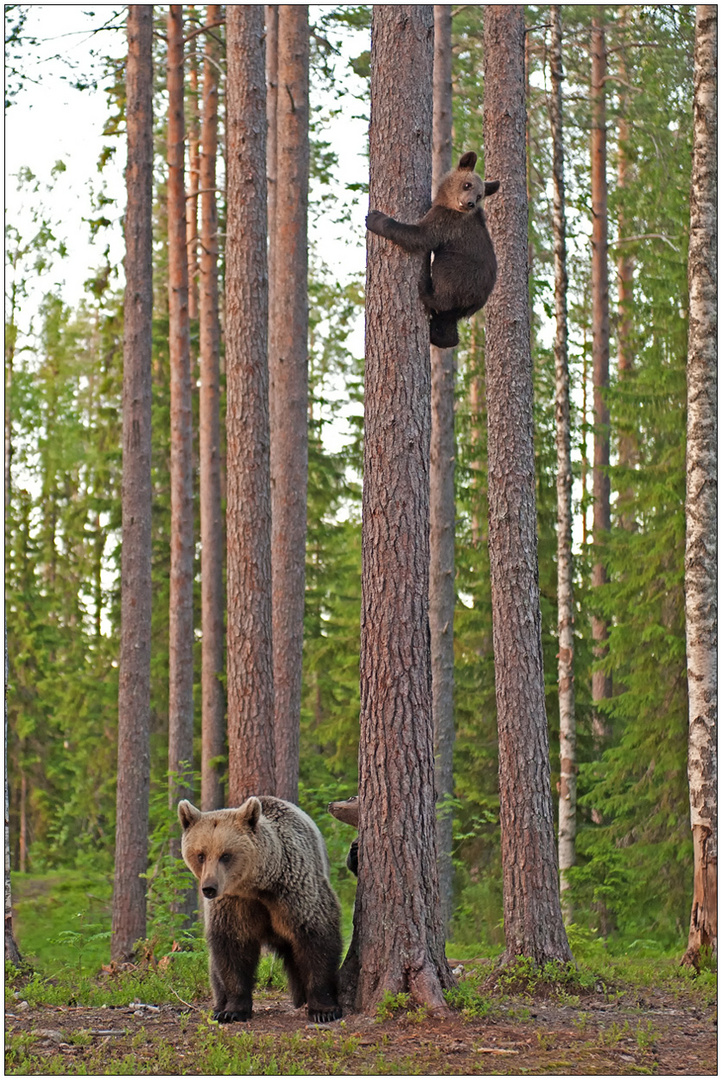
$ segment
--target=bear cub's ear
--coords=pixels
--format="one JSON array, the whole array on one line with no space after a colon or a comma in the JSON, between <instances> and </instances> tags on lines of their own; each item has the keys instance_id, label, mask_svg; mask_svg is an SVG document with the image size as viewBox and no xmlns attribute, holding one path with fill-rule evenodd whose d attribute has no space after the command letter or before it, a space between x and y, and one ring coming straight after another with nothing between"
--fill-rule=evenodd
<instances>
[{"instance_id":1,"label":"bear cub's ear","mask_svg":"<svg viewBox=\"0 0 722 1080\"><path fill-rule=\"evenodd\" d=\"M239 823L248 825L252 831L255 831L262 812L262 808L260 800L256 797L252 796L247 799L238 810L238 815Z\"/></svg>"},{"instance_id":2,"label":"bear cub's ear","mask_svg":"<svg viewBox=\"0 0 722 1080\"><path fill-rule=\"evenodd\" d=\"M178 805L178 816L183 829L185 831L199 820L201 816L201 812L188 800L182 800Z\"/></svg>"},{"instance_id":3,"label":"bear cub's ear","mask_svg":"<svg viewBox=\"0 0 722 1080\"><path fill-rule=\"evenodd\" d=\"M499 189L500 185L500 181L496 180L491 182L487 181L485 183L485 198L495 193Z\"/></svg>"},{"instance_id":4,"label":"bear cub's ear","mask_svg":"<svg viewBox=\"0 0 722 1080\"><path fill-rule=\"evenodd\" d=\"M477 154L474 152L467 152L459 159L458 169L466 171L466 170L473 171L477 162Z\"/></svg>"}]
</instances>

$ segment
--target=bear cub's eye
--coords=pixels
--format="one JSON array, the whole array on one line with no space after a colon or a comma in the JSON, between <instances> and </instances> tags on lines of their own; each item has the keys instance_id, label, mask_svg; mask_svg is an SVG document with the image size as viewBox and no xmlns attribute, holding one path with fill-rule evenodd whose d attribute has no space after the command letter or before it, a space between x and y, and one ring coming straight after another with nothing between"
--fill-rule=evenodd
<instances>
[{"instance_id":1,"label":"bear cub's eye","mask_svg":"<svg viewBox=\"0 0 722 1080\"><path fill-rule=\"evenodd\" d=\"M226 864L230 862L232 857L230 853L225 853L220 856L220 862Z\"/></svg>"},{"instance_id":2,"label":"bear cub's eye","mask_svg":"<svg viewBox=\"0 0 722 1080\"><path fill-rule=\"evenodd\" d=\"M463 186L464 190L469 190L472 186L473 185L469 182L465 182Z\"/></svg>"}]
</instances>

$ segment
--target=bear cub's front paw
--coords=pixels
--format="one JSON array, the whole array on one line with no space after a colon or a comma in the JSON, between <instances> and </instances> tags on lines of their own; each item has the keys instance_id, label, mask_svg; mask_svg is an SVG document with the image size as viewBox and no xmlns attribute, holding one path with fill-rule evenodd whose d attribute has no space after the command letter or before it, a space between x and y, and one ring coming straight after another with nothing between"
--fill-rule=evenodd
<instances>
[{"instance_id":1,"label":"bear cub's front paw","mask_svg":"<svg viewBox=\"0 0 722 1080\"><path fill-rule=\"evenodd\" d=\"M388 218L388 216L381 212L373 210L369 212L366 218L366 225L368 230L382 236L384 235L384 228Z\"/></svg>"},{"instance_id":2,"label":"bear cub's front paw","mask_svg":"<svg viewBox=\"0 0 722 1080\"><path fill-rule=\"evenodd\" d=\"M238 1010L234 1011L222 1010L214 1010L212 1014L212 1019L220 1023L245 1022L250 1020L252 1015L252 1010Z\"/></svg>"}]
</instances>

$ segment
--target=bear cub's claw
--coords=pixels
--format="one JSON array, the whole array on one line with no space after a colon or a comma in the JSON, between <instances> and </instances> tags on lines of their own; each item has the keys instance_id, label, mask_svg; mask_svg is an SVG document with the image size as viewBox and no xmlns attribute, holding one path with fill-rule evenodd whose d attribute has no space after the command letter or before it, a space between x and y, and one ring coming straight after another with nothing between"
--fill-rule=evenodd
<instances>
[{"instance_id":1,"label":"bear cub's claw","mask_svg":"<svg viewBox=\"0 0 722 1080\"><path fill-rule=\"evenodd\" d=\"M220 1023L245 1022L251 1020L252 1012L249 1010L235 1011L217 1010L213 1010L212 1019Z\"/></svg>"},{"instance_id":2,"label":"bear cub's claw","mask_svg":"<svg viewBox=\"0 0 722 1080\"><path fill-rule=\"evenodd\" d=\"M342 1010L340 1006L336 1006L329 1009L323 1010L308 1010L308 1020L312 1023L324 1024L342 1019Z\"/></svg>"}]
</instances>

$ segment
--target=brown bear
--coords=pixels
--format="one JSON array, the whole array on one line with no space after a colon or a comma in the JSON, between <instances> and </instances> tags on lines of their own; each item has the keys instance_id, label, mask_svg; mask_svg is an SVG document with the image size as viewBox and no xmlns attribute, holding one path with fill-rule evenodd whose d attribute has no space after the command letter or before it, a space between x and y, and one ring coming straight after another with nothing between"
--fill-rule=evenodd
<instances>
[{"instance_id":1,"label":"brown bear","mask_svg":"<svg viewBox=\"0 0 722 1080\"><path fill-rule=\"evenodd\" d=\"M206 936L210 957L210 979L214 1003L213 1018L221 1023L250 1020L252 1013L252 991L262 944L271 947L284 962L294 1007L306 1004L309 1020L318 1024L340 1019L337 979L341 955L340 906L329 881L329 862L323 838L315 823L298 807L272 796L249 797L240 808L201 812L185 799L177 805L182 829L182 856L200 883Z\"/></svg>"},{"instance_id":2,"label":"brown bear","mask_svg":"<svg viewBox=\"0 0 722 1080\"><path fill-rule=\"evenodd\" d=\"M402 223L374 209L366 217L367 229L394 242L407 252L425 254L419 290L421 299L430 314L430 342L440 348L452 348L459 344L457 321L473 314L487 302L496 281L497 264L483 209L483 200L499 189L499 181L484 182L474 171L478 156L472 151L461 156L458 166L442 178L430 210L416 225Z\"/></svg>"}]
</instances>

